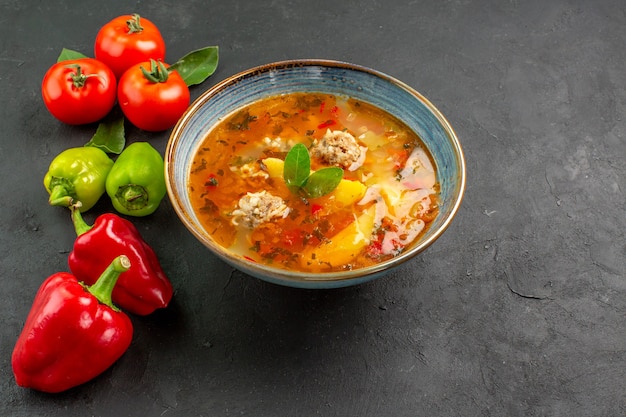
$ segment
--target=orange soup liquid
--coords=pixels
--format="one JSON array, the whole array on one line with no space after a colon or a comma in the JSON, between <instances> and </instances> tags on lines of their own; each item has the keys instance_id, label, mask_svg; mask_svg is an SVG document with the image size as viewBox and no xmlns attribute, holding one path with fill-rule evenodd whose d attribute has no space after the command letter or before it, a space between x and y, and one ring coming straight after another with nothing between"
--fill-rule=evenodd
<instances>
[{"instance_id":1,"label":"orange soup liquid","mask_svg":"<svg viewBox=\"0 0 626 417\"><path fill-rule=\"evenodd\" d=\"M193 207L204 228L221 245L240 254L251 261L297 271L333 271L362 268L398 255L418 237L437 214L437 187L434 171L423 175L407 168L407 162L426 166L432 162L419 137L398 120L382 110L365 103L346 98L314 93L296 93L274 97L251 104L225 119L208 133L194 158L189 179ZM347 205L346 198L333 193L311 200L289 190L282 177L269 175L268 158L282 160L294 144L301 143L309 147L324 136L328 130L350 132L367 151L361 167L352 171L344 169L344 180L360 182L365 191ZM276 218L252 228L232 221L239 199L248 194L264 191L282 199L288 208L288 216ZM362 233L365 226L356 227L362 237L345 239L346 230L354 229L364 213L372 214L374 226ZM325 162L312 157L310 167L314 171L327 166ZM332 242L339 235L345 243Z\"/></svg>"}]
</instances>

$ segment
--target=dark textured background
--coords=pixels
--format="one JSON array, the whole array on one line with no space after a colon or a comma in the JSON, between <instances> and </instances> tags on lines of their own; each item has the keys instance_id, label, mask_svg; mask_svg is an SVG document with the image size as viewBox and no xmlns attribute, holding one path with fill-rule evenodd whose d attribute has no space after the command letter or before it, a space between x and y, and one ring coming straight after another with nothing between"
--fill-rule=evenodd
<instances>
[{"instance_id":1,"label":"dark textured background","mask_svg":"<svg viewBox=\"0 0 626 417\"><path fill-rule=\"evenodd\" d=\"M0 416L616 416L626 414L626 180L626 4L621 0L587 0L297 1L68 1L0 0L0 287ZM9 358L37 288L48 275L63 269L74 238L67 211L49 206L41 181L51 159L63 149L87 143L96 128L64 126L48 115L40 97L40 79L64 47L90 54L98 27L114 17L135 11L159 24L167 43L170 62L202 46L220 45L219 70L204 84L191 90L194 98L216 82L251 66L292 58L330 58L369 66L405 81L427 97L449 118L465 149L468 168L468 187L462 209L446 233L430 249L389 276L358 287L325 291L298 290L271 285L233 270L208 253L183 227L166 201L153 216L133 221L157 252L176 289L171 307L146 318L133 317L136 337L126 355L100 377L66 393L51 396L16 387ZM151 134L128 128L128 141L148 140L163 152L169 133ZM88 222L112 207L104 200L85 216Z\"/></svg>"}]
</instances>

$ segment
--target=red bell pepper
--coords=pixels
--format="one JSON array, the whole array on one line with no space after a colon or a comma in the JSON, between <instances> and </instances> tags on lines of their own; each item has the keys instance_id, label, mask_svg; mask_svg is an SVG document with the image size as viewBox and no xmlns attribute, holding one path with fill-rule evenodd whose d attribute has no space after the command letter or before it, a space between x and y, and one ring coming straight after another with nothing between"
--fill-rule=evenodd
<instances>
[{"instance_id":1,"label":"red bell pepper","mask_svg":"<svg viewBox=\"0 0 626 417\"><path fill-rule=\"evenodd\" d=\"M80 203L71 207L72 219L77 235L72 251L68 258L69 267L76 277L87 284L92 284L97 278L96 271L108 263L119 254L124 254L129 258L132 266L120 279L113 291L112 298L116 305L128 312L139 315L147 315L159 308L167 307L173 295L173 289L171 283L165 274L154 251L142 238L139 232L131 222L115 214L107 213L99 216L92 227L86 224L79 211Z\"/></svg>"},{"instance_id":2,"label":"red bell pepper","mask_svg":"<svg viewBox=\"0 0 626 417\"><path fill-rule=\"evenodd\" d=\"M88 287L79 282L72 274L65 272L56 273L45 280L39 289L12 354L12 366L17 385L46 392L53 393L64 391L88 381L99 375L117 361L128 348L132 340L133 326L128 316L111 303L111 293L120 275L130 267L128 257L119 256L107 267L94 285Z\"/></svg>"}]
</instances>

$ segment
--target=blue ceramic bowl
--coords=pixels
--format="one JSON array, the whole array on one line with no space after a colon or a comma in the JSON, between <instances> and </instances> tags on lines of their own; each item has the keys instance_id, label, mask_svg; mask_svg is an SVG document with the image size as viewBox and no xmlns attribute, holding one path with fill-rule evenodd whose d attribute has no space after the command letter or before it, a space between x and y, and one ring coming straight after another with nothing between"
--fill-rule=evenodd
<instances>
[{"instance_id":1,"label":"blue ceramic bowl","mask_svg":"<svg viewBox=\"0 0 626 417\"><path fill-rule=\"evenodd\" d=\"M201 95L190 107L173 130L166 149L165 164L168 195L177 214L190 232L220 258L234 267L250 275L273 283L302 288L334 288L359 284L381 276L425 250L446 230L461 204L465 187L465 163L462 148L452 128L442 114L424 97L406 84L382 73L361 66L329 60L299 60L273 63L250 69L224 80ZM207 133L222 119L240 108L265 97L292 92L316 92L347 96L378 106L403 121L421 137L434 159L441 191L439 215L417 242L399 256L371 267L347 271L323 273L307 273L284 270L251 262L230 252L216 243L201 225L190 204L188 182L193 156Z\"/></svg>"}]
</instances>

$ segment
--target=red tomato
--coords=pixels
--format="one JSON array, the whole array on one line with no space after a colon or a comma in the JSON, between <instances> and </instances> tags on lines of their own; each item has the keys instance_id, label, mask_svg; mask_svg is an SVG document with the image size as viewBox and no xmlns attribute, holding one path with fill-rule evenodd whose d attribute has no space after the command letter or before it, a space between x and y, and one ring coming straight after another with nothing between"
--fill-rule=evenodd
<instances>
[{"instance_id":1,"label":"red tomato","mask_svg":"<svg viewBox=\"0 0 626 417\"><path fill-rule=\"evenodd\" d=\"M42 94L44 103L51 114L59 120L65 123L75 125L91 123L98 121L108 114L115 104L116 94L116 78L112 71L103 63L91 58L78 59L62 61L55 64L45 73L42 83Z\"/></svg>"},{"instance_id":2,"label":"red tomato","mask_svg":"<svg viewBox=\"0 0 626 417\"><path fill-rule=\"evenodd\" d=\"M190 94L188 86L177 71L168 72L168 64L152 61L135 65L126 71L118 83L118 102L126 118L135 126L146 131L163 131L173 126L187 109L190 103Z\"/></svg>"},{"instance_id":3,"label":"red tomato","mask_svg":"<svg viewBox=\"0 0 626 417\"><path fill-rule=\"evenodd\" d=\"M164 61L166 49L164 40L156 25L147 19L141 17L137 14L120 16L110 21L101 28L96 37L94 48L95 58L107 64L113 71L118 79L127 69L136 64L154 59Z\"/></svg>"},{"instance_id":4,"label":"red tomato","mask_svg":"<svg viewBox=\"0 0 626 417\"><path fill-rule=\"evenodd\" d=\"M314 215L315 215L321 212L323 208L323 206L318 204L312 204L311 207L311 214Z\"/></svg>"}]
</instances>

